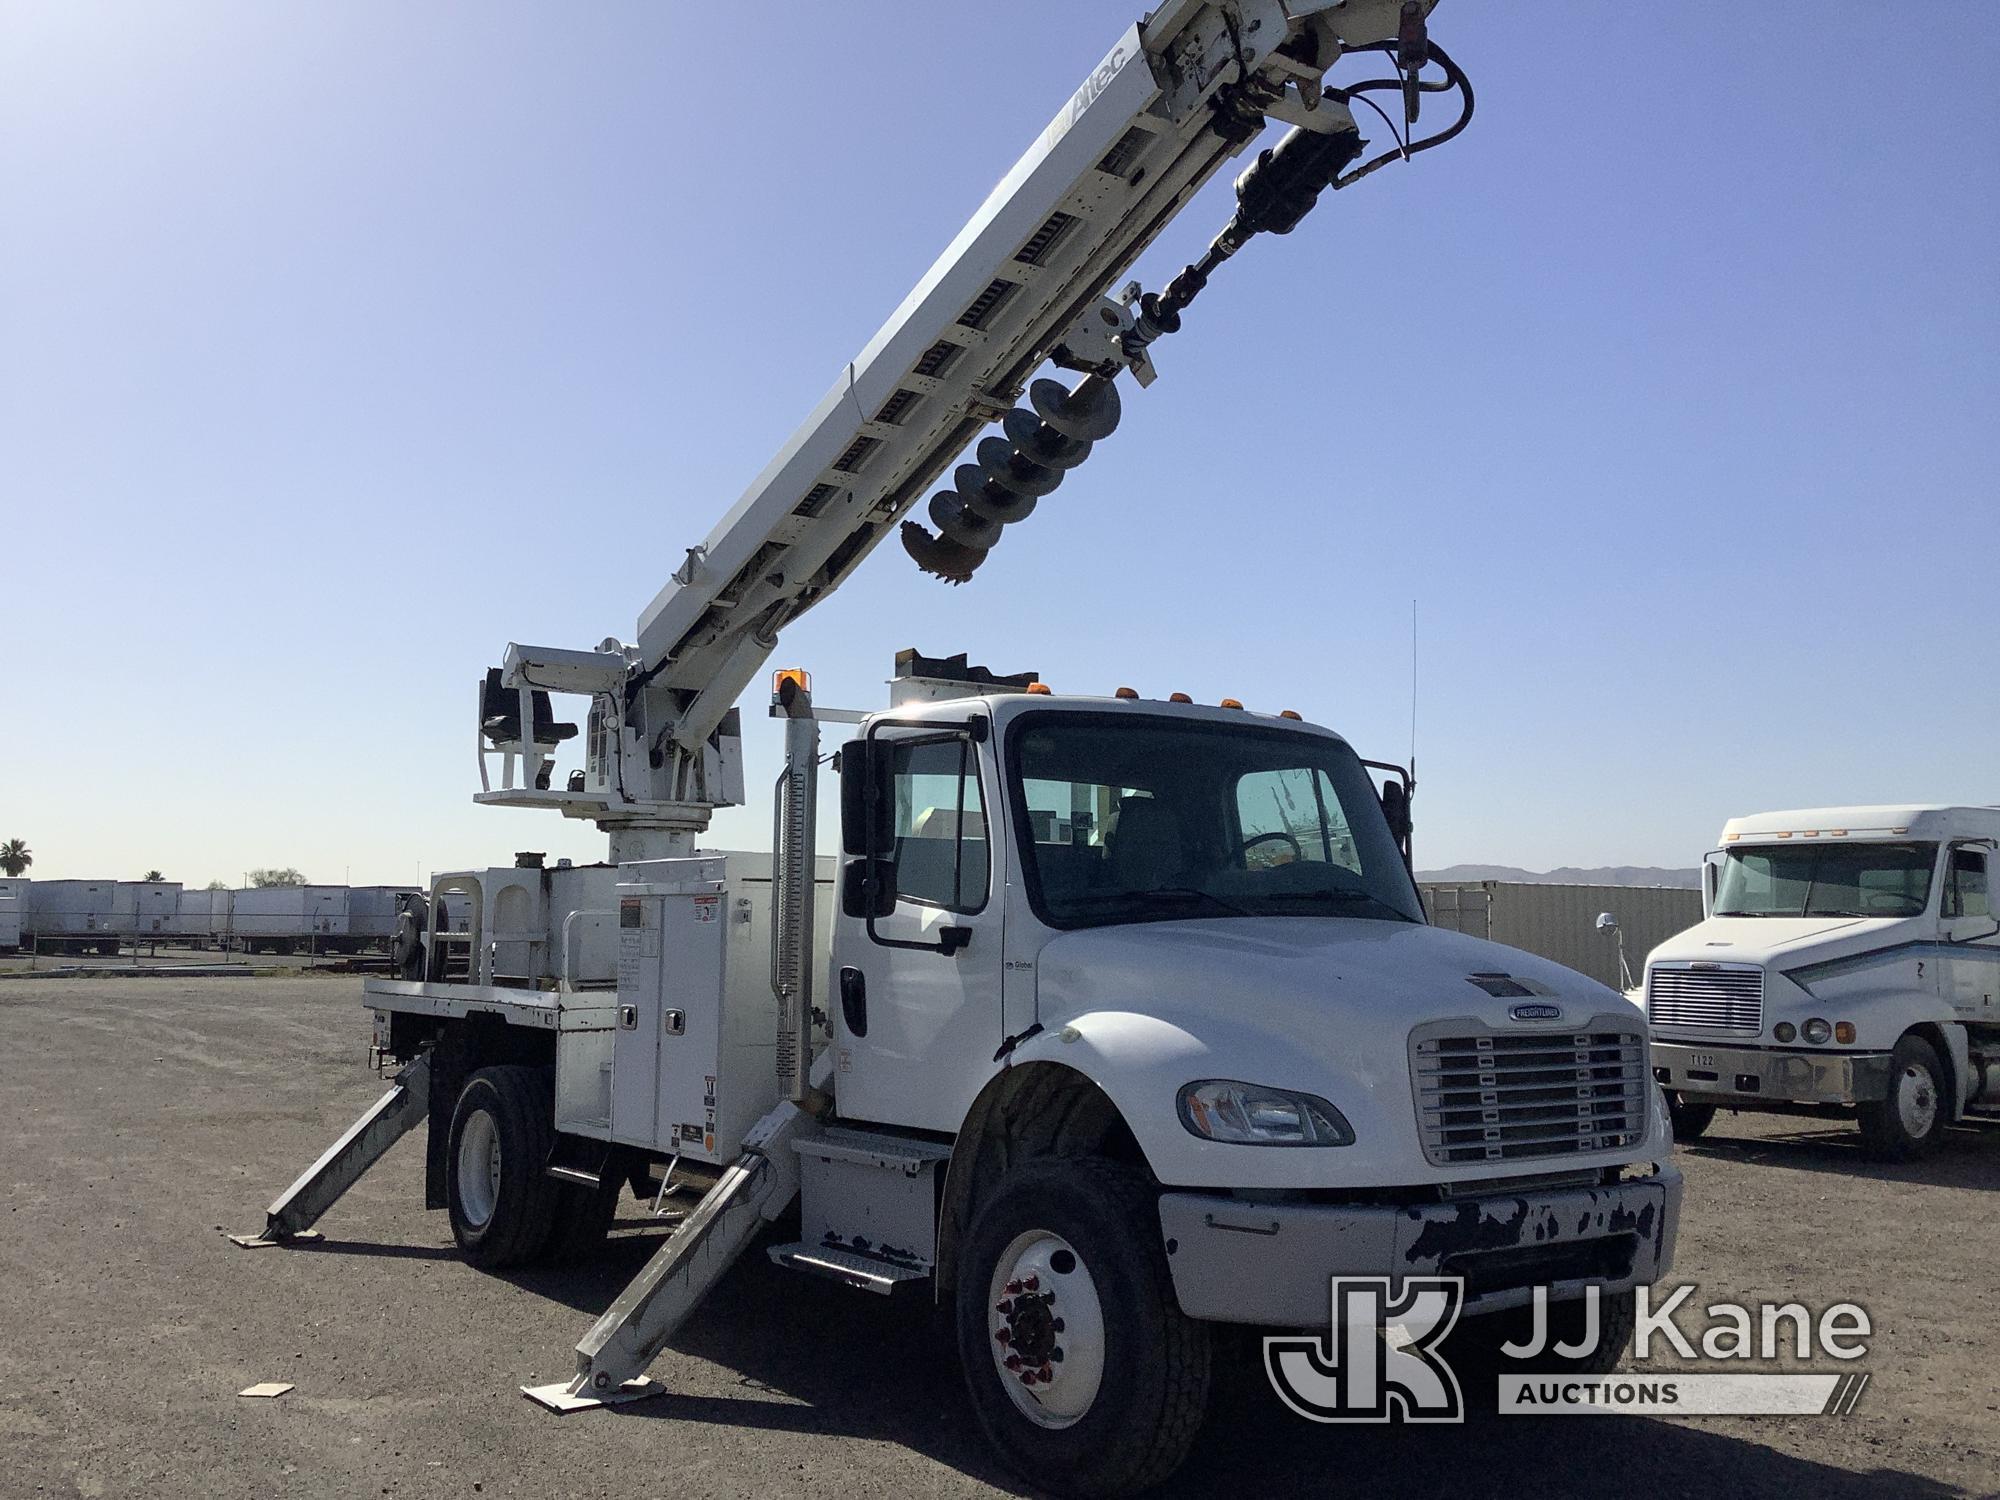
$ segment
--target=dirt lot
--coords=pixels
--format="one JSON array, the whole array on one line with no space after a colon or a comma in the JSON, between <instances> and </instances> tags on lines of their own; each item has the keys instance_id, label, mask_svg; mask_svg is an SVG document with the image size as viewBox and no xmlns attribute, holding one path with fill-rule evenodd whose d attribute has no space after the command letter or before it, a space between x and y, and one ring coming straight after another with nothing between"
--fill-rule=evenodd
<instances>
[{"instance_id":1,"label":"dirt lot","mask_svg":"<svg viewBox=\"0 0 2000 1500\"><path fill-rule=\"evenodd\" d=\"M0 980L0 1110L9 1141L0 1273L0 1496L977 1494L1016 1491L974 1434L955 1366L921 1306L891 1305L746 1261L652 1370L675 1394L618 1412L549 1417L514 1393L517 1384L567 1375L573 1342L657 1243L633 1204L605 1257L582 1270L488 1277L457 1262L443 1215L421 1210L421 1151L406 1141L324 1221L318 1249L238 1251L217 1230L259 1228L262 1206L380 1090L362 1064L367 1030L352 979L315 978ZM1453 1429L1318 1428L1287 1414L1249 1372L1238 1369L1178 1489L1188 1493L1537 1495L1988 1495L2000 1490L2000 1300L1993 1291L2000 1132L1958 1132L1940 1158L1906 1170L1863 1163L1846 1131L1725 1115L1713 1141L1683 1152L1689 1194L1677 1274L1715 1296L1863 1302L1875 1317L1867 1396L1849 1419L1478 1418ZM277 1401L239 1400L236 1390L265 1379L297 1383Z\"/></svg>"}]
</instances>

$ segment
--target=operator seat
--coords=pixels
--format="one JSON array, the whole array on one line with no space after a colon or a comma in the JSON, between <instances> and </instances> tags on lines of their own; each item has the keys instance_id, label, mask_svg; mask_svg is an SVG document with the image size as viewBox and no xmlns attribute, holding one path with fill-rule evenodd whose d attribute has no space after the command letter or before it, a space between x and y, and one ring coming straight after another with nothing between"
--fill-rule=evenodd
<instances>
[{"instance_id":1,"label":"operator seat","mask_svg":"<svg viewBox=\"0 0 2000 1500\"><path fill-rule=\"evenodd\" d=\"M1107 835L1108 870L1113 888L1142 891L1184 884L1188 861L1187 844L1180 816L1174 808L1154 797L1126 796L1120 799L1114 825Z\"/></svg>"}]
</instances>

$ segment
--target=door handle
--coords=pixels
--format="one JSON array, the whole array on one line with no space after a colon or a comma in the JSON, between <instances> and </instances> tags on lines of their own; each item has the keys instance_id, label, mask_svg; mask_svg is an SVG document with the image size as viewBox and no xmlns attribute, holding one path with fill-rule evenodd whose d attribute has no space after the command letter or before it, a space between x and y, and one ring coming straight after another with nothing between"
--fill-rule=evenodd
<instances>
[{"instance_id":1,"label":"door handle","mask_svg":"<svg viewBox=\"0 0 2000 1500\"><path fill-rule=\"evenodd\" d=\"M867 1017L865 976L859 968L848 966L841 969L839 976L839 986L843 1020L849 1034L858 1038L866 1037L868 1022Z\"/></svg>"},{"instance_id":2,"label":"door handle","mask_svg":"<svg viewBox=\"0 0 2000 1500\"><path fill-rule=\"evenodd\" d=\"M637 1026L637 1013L636 1006L627 1004L618 1006L618 1024L620 1029L635 1030Z\"/></svg>"}]
</instances>

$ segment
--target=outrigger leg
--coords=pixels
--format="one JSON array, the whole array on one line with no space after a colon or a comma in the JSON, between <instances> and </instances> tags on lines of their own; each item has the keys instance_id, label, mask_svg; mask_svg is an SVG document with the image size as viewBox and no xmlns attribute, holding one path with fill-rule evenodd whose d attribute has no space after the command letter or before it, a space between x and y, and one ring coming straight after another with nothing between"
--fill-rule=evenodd
<instances>
[{"instance_id":1,"label":"outrigger leg","mask_svg":"<svg viewBox=\"0 0 2000 1500\"><path fill-rule=\"evenodd\" d=\"M430 1061L427 1053L406 1064L387 1093L358 1118L352 1126L267 1209L267 1225L259 1235L228 1235L235 1244L250 1249L318 1238L309 1228L405 1134L427 1119Z\"/></svg>"},{"instance_id":2,"label":"outrigger leg","mask_svg":"<svg viewBox=\"0 0 2000 1500\"><path fill-rule=\"evenodd\" d=\"M743 1154L721 1177L576 1347L578 1373L570 1382L520 1388L528 1397L558 1414L664 1394L664 1387L644 1377L645 1369L766 1223L782 1214L798 1191L799 1171L795 1143L814 1129L814 1118L796 1104L782 1103L746 1135Z\"/></svg>"}]
</instances>

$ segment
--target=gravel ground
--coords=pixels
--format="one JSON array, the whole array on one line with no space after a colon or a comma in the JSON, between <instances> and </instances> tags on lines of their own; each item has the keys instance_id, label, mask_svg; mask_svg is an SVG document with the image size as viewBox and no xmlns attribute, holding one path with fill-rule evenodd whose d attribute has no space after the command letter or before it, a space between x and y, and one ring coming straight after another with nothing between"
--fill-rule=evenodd
<instances>
[{"instance_id":1,"label":"gravel ground","mask_svg":"<svg viewBox=\"0 0 2000 1500\"><path fill-rule=\"evenodd\" d=\"M583 1269L490 1276L457 1261L443 1214L421 1210L421 1150L406 1141L327 1217L319 1248L240 1251L217 1231L260 1228L263 1206L381 1090L363 1063L368 1028L351 978L0 980L0 1111L9 1139L0 1259L0 1495L24 1496L1019 1494L976 1436L955 1365L923 1304L887 1304L746 1259L652 1370L674 1394L622 1410L555 1418L523 1401L514 1387L567 1375L573 1343L658 1242L629 1201L607 1254ZM1862 1302L1875 1318L1866 1398L1848 1419L1474 1418L1461 1428L1317 1428L1286 1413L1237 1354L1200 1447L1174 1487L1191 1494L1450 1493L1456 1496L1985 1495L2000 1493L2000 1301L1992 1292L2000 1131L1959 1131L1932 1162L1888 1169L1860 1159L1849 1131L1808 1122L1723 1116L1709 1140L1681 1153L1689 1188L1676 1274L1712 1297ZM238 1399L238 1389L268 1379L297 1385L279 1400Z\"/></svg>"}]
</instances>

